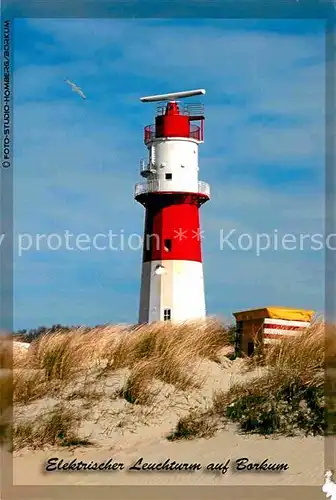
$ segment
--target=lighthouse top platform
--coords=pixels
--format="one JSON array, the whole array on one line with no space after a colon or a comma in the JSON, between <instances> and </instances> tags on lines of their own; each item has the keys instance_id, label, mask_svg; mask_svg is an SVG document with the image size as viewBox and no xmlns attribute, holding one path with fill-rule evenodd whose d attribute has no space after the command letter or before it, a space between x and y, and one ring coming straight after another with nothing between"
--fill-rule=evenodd
<instances>
[{"instance_id":1,"label":"lighthouse top platform","mask_svg":"<svg viewBox=\"0 0 336 500\"><path fill-rule=\"evenodd\" d=\"M146 182L136 183L134 197L139 202L145 206L152 204L157 206L171 202L173 195L176 203L194 203L199 206L210 199L210 188L208 184L198 179L199 164L198 153L198 146L203 143L204 133L203 123L205 118L203 104L197 103L186 103L170 99L186 97L206 93L203 89L141 98L142 102L150 102L157 101L156 112L154 119L155 123L144 127L144 141L149 154L147 163L144 159L140 161L140 175L146 178Z\"/></svg>"},{"instance_id":2,"label":"lighthouse top platform","mask_svg":"<svg viewBox=\"0 0 336 500\"><path fill-rule=\"evenodd\" d=\"M167 103L162 102L157 105L155 119L155 124L151 124L144 127L144 141L146 145L152 142L156 139L173 137L177 137L195 140L198 144L204 142L204 129L203 124L204 118L204 106L199 103L180 104L178 101L171 101ZM198 125L192 124L195 120L201 123Z\"/></svg>"}]
</instances>

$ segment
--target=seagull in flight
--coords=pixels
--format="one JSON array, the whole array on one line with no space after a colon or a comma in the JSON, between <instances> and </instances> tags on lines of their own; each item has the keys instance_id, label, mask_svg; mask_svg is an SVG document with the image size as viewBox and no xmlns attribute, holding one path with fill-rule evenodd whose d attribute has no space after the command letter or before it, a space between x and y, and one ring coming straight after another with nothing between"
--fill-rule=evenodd
<instances>
[{"instance_id":1,"label":"seagull in flight","mask_svg":"<svg viewBox=\"0 0 336 500\"><path fill-rule=\"evenodd\" d=\"M73 91L77 93L84 99L86 99L86 97L80 87L79 87L74 83L67 79L64 81L71 86Z\"/></svg>"}]
</instances>

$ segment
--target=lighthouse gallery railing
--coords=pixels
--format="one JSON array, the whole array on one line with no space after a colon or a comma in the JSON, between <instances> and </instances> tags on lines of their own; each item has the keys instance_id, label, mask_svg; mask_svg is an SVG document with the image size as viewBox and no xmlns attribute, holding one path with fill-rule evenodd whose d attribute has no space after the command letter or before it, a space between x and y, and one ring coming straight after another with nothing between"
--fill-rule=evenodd
<instances>
[{"instance_id":1,"label":"lighthouse gallery railing","mask_svg":"<svg viewBox=\"0 0 336 500\"><path fill-rule=\"evenodd\" d=\"M134 196L136 197L142 194L159 191L167 191L166 187L168 183L164 182L164 185L160 180L153 180L146 182L142 183L138 183L135 185ZM208 183L199 180L198 185L197 193L199 193L208 196L210 199L210 187ZM178 191L175 189L171 189L170 192Z\"/></svg>"}]
</instances>

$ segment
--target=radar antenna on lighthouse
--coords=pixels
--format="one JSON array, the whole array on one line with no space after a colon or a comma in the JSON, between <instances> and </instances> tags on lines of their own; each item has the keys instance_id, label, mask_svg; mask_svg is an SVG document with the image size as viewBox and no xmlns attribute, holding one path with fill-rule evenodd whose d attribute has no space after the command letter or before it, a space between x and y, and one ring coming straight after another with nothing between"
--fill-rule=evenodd
<instances>
[{"instance_id":1,"label":"radar antenna on lighthouse","mask_svg":"<svg viewBox=\"0 0 336 500\"><path fill-rule=\"evenodd\" d=\"M144 141L148 151L148 160L140 161L140 173L147 181L136 184L134 198L145 207L145 218L139 315L139 323L147 323L164 320L179 321L204 318L206 314L201 246L202 234L200 230L199 207L210 199L210 188L208 184L198 180L199 163L198 158L198 146L203 143L204 110L201 104L178 104L177 99L206 94L204 89L186 91L142 97L141 102L152 102L161 101L157 108L154 124L145 126L144 131Z\"/></svg>"},{"instance_id":2,"label":"radar antenna on lighthouse","mask_svg":"<svg viewBox=\"0 0 336 500\"><path fill-rule=\"evenodd\" d=\"M144 97L140 97L140 101L145 102L165 101L168 100L177 100L180 98L189 97L199 95L203 95L206 93L205 89L199 89L195 90L179 92L178 92L166 94L156 95Z\"/></svg>"}]
</instances>

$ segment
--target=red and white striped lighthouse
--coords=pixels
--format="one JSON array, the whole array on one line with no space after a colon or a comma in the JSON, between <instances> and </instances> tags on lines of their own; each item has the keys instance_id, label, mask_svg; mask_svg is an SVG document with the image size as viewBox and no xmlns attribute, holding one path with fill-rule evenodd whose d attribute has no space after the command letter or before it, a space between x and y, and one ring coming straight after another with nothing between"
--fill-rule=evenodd
<instances>
[{"instance_id":1,"label":"red and white striped lighthouse","mask_svg":"<svg viewBox=\"0 0 336 500\"><path fill-rule=\"evenodd\" d=\"M142 102L160 101L155 118L155 124L144 128L144 141L149 153L148 161L141 161L141 175L146 178L146 182L135 184L135 199L145 207L145 221L139 315L139 323L147 323L164 320L179 321L204 318L206 314L201 246L202 234L200 228L199 207L211 198L209 184L199 181L198 176L199 166L198 147L203 141L203 131L204 113L202 104L183 104L178 99L195 95L206 94L204 89L141 98Z\"/></svg>"}]
</instances>

